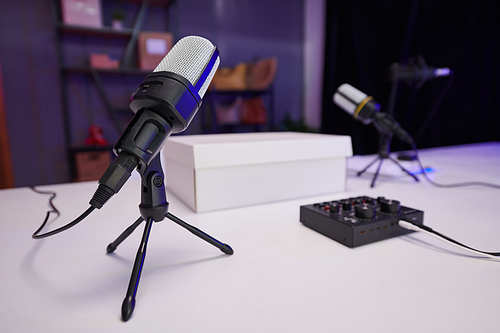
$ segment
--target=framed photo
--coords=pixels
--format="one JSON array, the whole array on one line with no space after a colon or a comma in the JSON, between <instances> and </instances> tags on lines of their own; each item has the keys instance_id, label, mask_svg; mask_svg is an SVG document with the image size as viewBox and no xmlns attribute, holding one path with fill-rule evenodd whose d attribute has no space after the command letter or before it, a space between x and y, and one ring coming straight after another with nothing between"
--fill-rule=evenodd
<instances>
[{"instance_id":1,"label":"framed photo","mask_svg":"<svg viewBox=\"0 0 500 333\"><path fill-rule=\"evenodd\" d=\"M173 34L166 32L142 32L139 34L138 45L138 49L139 67L144 70L153 70L164 57L173 46Z\"/></svg>"}]
</instances>

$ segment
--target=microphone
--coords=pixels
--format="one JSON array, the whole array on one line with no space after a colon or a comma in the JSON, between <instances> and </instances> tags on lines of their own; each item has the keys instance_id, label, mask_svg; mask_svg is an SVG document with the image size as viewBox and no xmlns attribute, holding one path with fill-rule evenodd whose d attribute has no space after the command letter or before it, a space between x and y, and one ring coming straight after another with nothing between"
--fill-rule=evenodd
<instances>
[{"instance_id":1,"label":"microphone","mask_svg":"<svg viewBox=\"0 0 500 333\"><path fill-rule=\"evenodd\" d=\"M439 77L445 77L450 75L451 71L449 68L419 67L413 64L403 64L393 63L389 69L389 76L390 80L402 80L413 81L428 80Z\"/></svg>"},{"instance_id":2,"label":"microphone","mask_svg":"<svg viewBox=\"0 0 500 333\"><path fill-rule=\"evenodd\" d=\"M389 68L387 73L389 81L406 81L409 85L414 85L418 88L422 86L425 81L440 77L445 77L452 74L452 70L449 68L438 68L427 66L424 57L418 56L415 58L410 59L408 64L393 63Z\"/></svg>"},{"instance_id":3,"label":"microphone","mask_svg":"<svg viewBox=\"0 0 500 333\"><path fill-rule=\"evenodd\" d=\"M183 38L176 43L170 51L151 73L147 76L133 95L130 104L130 108L135 114L133 118L115 145L113 151L117 156L100 179L98 188L90 201L90 205L95 208L100 209L112 196L118 192L135 170L142 174L147 168L150 162L157 156L170 134L184 131L189 125L196 114L202 103L202 99L220 63L219 53L217 49L211 42L204 38L196 36L189 36Z\"/></svg>"},{"instance_id":4,"label":"microphone","mask_svg":"<svg viewBox=\"0 0 500 333\"><path fill-rule=\"evenodd\" d=\"M398 137L401 140L410 144L413 144L413 138L401 127L399 123L388 114L380 111L380 105L371 97L346 83L339 87L333 96L334 103L348 113L353 116L353 118L360 121L365 125L372 123L380 133L392 133Z\"/></svg>"}]
</instances>

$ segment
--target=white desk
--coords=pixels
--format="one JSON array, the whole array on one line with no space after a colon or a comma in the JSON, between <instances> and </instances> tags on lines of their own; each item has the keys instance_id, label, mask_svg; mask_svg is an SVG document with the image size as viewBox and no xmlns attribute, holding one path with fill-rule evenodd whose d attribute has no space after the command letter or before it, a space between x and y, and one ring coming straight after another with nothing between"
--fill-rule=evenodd
<instances>
[{"instance_id":1,"label":"white desk","mask_svg":"<svg viewBox=\"0 0 500 333\"><path fill-rule=\"evenodd\" d=\"M48 197L23 188L0 191L0 292L0 331L6 332L330 332L498 332L500 325L500 261L479 259L424 234L417 233L352 249L346 247L302 225L299 221L299 205L360 195L379 196L400 200L402 204L425 212L424 222L436 230L476 248L500 252L500 190L482 187L447 189L436 188L424 180L416 182L385 160L383 173L394 173L398 176L381 176L376 187L370 189L371 176L349 177L346 192L323 196L215 212L195 214L173 196L169 196L170 212L234 247L235 255L228 256L168 220L153 225L134 313L128 323L121 322L120 311L143 228L141 227L110 255L105 254L106 246L138 217L139 181L134 178L100 210L95 211L79 225L61 234L42 240L32 240L30 236L46 215ZM424 150L420 153L423 163L438 169L432 176L437 182L448 183L475 180L500 183L500 143L492 143ZM88 207L88 201L96 189L96 182L39 187L57 192L55 203L63 215L47 228L52 229L73 219ZM349 160L349 168L358 170L372 160L373 156L355 156Z\"/></svg>"}]
</instances>

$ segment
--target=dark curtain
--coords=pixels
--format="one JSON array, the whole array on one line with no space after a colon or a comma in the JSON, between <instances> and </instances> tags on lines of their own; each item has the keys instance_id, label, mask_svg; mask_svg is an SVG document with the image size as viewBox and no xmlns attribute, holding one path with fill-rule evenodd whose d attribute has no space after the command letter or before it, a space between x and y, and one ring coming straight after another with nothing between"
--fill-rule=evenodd
<instances>
[{"instance_id":1,"label":"dark curtain","mask_svg":"<svg viewBox=\"0 0 500 333\"><path fill-rule=\"evenodd\" d=\"M376 153L378 146L378 134L372 125L364 126L334 104L331 98L339 85L348 83L377 100L385 110L389 102L391 83L387 78L387 69L393 62L406 63L419 54L424 58L428 66L452 68L455 77L441 77L426 81L420 89L405 83L399 83L394 106L394 118L414 137L421 131L428 117L448 86L450 86L426 129L420 136L416 146L421 148L490 141L500 141L500 109L498 99L500 95L500 27L497 21L500 17L500 5L496 0L484 1L409 1L391 0L365 1L327 0L327 8L322 126L322 133L351 135L355 154ZM407 145L393 138L391 147L392 151L410 149Z\"/></svg>"}]
</instances>

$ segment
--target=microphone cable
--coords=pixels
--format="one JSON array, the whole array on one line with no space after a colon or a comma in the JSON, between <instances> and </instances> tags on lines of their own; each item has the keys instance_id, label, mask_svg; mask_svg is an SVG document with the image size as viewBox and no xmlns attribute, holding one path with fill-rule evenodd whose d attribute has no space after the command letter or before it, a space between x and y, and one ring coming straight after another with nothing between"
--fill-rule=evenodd
<instances>
[{"instance_id":1,"label":"microphone cable","mask_svg":"<svg viewBox=\"0 0 500 333\"><path fill-rule=\"evenodd\" d=\"M49 199L49 206L50 206L52 210L47 212L47 215L50 215L50 213L56 213L59 217L60 213L59 210L56 208L52 201L54 200L57 195L56 192L48 191L42 191L37 189L33 186L30 186L30 189L37 193L47 195L51 195L51 197Z\"/></svg>"},{"instance_id":2,"label":"microphone cable","mask_svg":"<svg viewBox=\"0 0 500 333\"><path fill-rule=\"evenodd\" d=\"M33 233L32 238L35 239L40 239L48 237L57 234L70 228L74 226L80 222L85 218L94 210L95 210L95 207L90 206L88 209L77 218L71 222L59 228L53 230L49 232L43 234L39 234L39 232L43 229L47 222L49 218L51 211L48 211L46 216L41 226Z\"/></svg>"},{"instance_id":3,"label":"microphone cable","mask_svg":"<svg viewBox=\"0 0 500 333\"><path fill-rule=\"evenodd\" d=\"M409 230L415 231L419 231L434 237L440 240L452 245L460 248L467 251L486 257L490 259L500 260L500 252L489 252L478 250L463 244L451 238L436 231L429 227L424 225L408 219L409 220L401 220L397 223L403 228Z\"/></svg>"},{"instance_id":4,"label":"microphone cable","mask_svg":"<svg viewBox=\"0 0 500 333\"><path fill-rule=\"evenodd\" d=\"M415 151L416 160L421 170L421 172L429 182L433 185L437 187L446 188L452 188L468 186L482 186L500 189L500 185L491 183L475 181L459 183L451 184L440 184L435 182L431 179L430 178L425 169L421 161L419 156L418 149L415 143L413 141L412 145L412 149Z\"/></svg>"},{"instance_id":5,"label":"microphone cable","mask_svg":"<svg viewBox=\"0 0 500 333\"><path fill-rule=\"evenodd\" d=\"M422 136L426 131L431 121L434 117L436 113L444 98L448 92L451 87L454 80L454 72L450 70L450 73L448 77L445 85L433 104L431 108L428 113L428 114L420 128L419 132L417 134L414 139L415 143L418 143Z\"/></svg>"},{"instance_id":6,"label":"microphone cable","mask_svg":"<svg viewBox=\"0 0 500 333\"><path fill-rule=\"evenodd\" d=\"M30 189L37 193L41 194L52 195L49 199L49 205L51 210L47 211L46 216L40 227L32 234L32 239L40 239L48 237L56 234L66 230L72 227L80 222L92 212L96 208L91 206L81 215L73 221L61 227L40 235L41 230L44 228L50 217L51 213L55 213L59 218L60 213L53 203L56 196L56 192L41 191L32 186L31 185Z\"/></svg>"}]
</instances>

